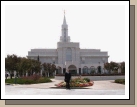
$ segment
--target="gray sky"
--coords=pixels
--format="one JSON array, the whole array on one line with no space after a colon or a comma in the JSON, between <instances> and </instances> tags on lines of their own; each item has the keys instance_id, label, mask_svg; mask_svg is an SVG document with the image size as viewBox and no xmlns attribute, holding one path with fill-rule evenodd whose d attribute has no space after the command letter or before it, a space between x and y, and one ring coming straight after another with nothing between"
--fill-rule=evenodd
<instances>
[{"instance_id":1,"label":"gray sky","mask_svg":"<svg viewBox=\"0 0 137 107\"><path fill-rule=\"evenodd\" d=\"M70 36L71 42L80 42L80 48L93 49L101 49L101 51L108 51L109 59L109 61L114 61L118 62L125 61L125 6L121 4L117 5L111 3L111 5L75 5L48 5L39 2L38 6L37 4L33 5L29 4L25 5L7 5L5 9L5 56L8 54L16 54L19 56L27 56L28 52L29 51L34 48L47 48L52 49L57 48L57 42L59 41L61 34L61 26L63 22L63 17L64 13L63 10L67 11L66 12L66 19L68 26L68 35Z\"/></svg>"}]
</instances>

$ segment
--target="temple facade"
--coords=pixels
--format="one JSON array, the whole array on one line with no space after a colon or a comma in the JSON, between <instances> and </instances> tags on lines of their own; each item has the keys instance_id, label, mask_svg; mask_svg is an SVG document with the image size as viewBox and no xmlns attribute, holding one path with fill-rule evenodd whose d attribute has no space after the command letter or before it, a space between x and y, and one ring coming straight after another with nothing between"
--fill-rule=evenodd
<instances>
[{"instance_id":1,"label":"temple facade","mask_svg":"<svg viewBox=\"0 0 137 107\"><path fill-rule=\"evenodd\" d=\"M72 73L77 74L87 74L96 73L101 72L99 73L104 73L103 66L104 68L104 63L108 62L108 57L109 59L108 53L107 51L103 52L99 49L81 49L79 45L81 43L75 42L71 42L70 40L70 36L68 36L68 26L66 22L66 18L64 13L63 25L62 23L61 29L61 33L60 40L61 41L57 42L57 49L32 49L28 52L28 56L26 57L33 59L37 59L38 55L39 57L39 61L41 61L41 63L53 63L56 65L57 71L56 69L56 74L61 74L65 73L66 69L72 70L71 71Z\"/></svg>"}]
</instances>

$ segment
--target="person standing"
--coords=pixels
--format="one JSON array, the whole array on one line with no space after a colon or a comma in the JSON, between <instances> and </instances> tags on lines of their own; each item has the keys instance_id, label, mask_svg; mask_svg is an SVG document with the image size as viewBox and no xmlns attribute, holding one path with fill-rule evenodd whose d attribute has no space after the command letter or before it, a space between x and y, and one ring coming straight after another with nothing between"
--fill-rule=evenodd
<instances>
[{"instance_id":1,"label":"person standing","mask_svg":"<svg viewBox=\"0 0 137 107\"><path fill-rule=\"evenodd\" d=\"M70 89L70 86L71 74L69 70L67 70L67 72L65 74L65 79L64 79L66 83L66 89Z\"/></svg>"}]
</instances>

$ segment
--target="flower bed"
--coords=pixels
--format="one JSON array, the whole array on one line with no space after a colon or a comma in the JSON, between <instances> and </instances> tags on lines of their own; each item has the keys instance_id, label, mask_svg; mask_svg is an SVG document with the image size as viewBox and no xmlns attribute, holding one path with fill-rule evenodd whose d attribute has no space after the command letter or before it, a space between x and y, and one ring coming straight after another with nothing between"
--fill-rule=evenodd
<instances>
[{"instance_id":1,"label":"flower bed","mask_svg":"<svg viewBox=\"0 0 137 107\"><path fill-rule=\"evenodd\" d=\"M90 79L85 78L74 78L76 79L72 79L70 82L70 87L84 87L93 86L94 84L94 82L92 81L86 81ZM66 86L66 82L63 81L57 84L55 84L55 86L60 87L65 87Z\"/></svg>"}]
</instances>

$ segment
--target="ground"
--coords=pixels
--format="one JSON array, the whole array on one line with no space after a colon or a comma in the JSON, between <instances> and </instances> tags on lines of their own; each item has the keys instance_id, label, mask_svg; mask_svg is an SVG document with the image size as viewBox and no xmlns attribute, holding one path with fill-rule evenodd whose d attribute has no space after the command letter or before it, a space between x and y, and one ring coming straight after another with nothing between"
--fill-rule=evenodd
<instances>
[{"instance_id":1,"label":"ground","mask_svg":"<svg viewBox=\"0 0 137 107\"><path fill-rule=\"evenodd\" d=\"M125 93L125 85L114 83L114 80L100 81L94 81L94 85L86 88L84 89L74 89L74 88L70 90L62 89L55 88L56 86L54 85L60 82L60 80L58 80L52 79L53 82L49 83L34 84L30 85L6 85L5 88L5 94L8 95L124 95Z\"/></svg>"}]
</instances>

